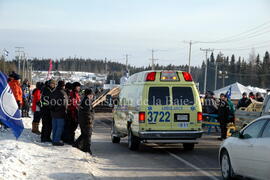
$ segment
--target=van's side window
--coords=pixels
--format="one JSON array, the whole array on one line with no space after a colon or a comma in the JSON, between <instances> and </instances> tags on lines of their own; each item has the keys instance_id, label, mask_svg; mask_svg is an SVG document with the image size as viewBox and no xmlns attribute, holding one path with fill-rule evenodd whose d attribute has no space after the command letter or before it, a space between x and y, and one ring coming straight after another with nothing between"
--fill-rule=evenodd
<instances>
[{"instance_id":1,"label":"van's side window","mask_svg":"<svg viewBox=\"0 0 270 180\"><path fill-rule=\"evenodd\" d=\"M148 104L151 105L169 105L170 103L169 88L167 87L151 87L149 88L148 99Z\"/></svg>"},{"instance_id":2,"label":"van's side window","mask_svg":"<svg viewBox=\"0 0 270 180\"><path fill-rule=\"evenodd\" d=\"M194 99L193 92L191 87L174 87L172 88L173 96L173 105L194 105Z\"/></svg>"}]
</instances>

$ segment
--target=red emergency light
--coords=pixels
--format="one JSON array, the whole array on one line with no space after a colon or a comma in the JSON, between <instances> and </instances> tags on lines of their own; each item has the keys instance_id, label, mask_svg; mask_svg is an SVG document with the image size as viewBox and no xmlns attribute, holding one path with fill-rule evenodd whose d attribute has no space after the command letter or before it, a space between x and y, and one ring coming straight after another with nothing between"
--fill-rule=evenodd
<instances>
[{"instance_id":1,"label":"red emergency light","mask_svg":"<svg viewBox=\"0 0 270 180\"><path fill-rule=\"evenodd\" d=\"M151 72L147 74L146 81L155 81L156 73L157 72Z\"/></svg>"},{"instance_id":2,"label":"red emergency light","mask_svg":"<svg viewBox=\"0 0 270 180\"><path fill-rule=\"evenodd\" d=\"M183 76L186 82L187 81L193 81L191 74L187 72L182 72Z\"/></svg>"}]
</instances>

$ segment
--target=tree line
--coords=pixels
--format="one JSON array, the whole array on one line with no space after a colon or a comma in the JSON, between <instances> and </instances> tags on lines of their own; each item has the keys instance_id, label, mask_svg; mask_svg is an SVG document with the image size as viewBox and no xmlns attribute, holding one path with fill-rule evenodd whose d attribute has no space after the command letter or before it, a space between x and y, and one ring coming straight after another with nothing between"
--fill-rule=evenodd
<instances>
[{"instance_id":1,"label":"tree line","mask_svg":"<svg viewBox=\"0 0 270 180\"><path fill-rule=\"evenodd\" d=\"M225 57L220 54L215 56L212 52L207 62L203 61L202 65L197 67L192 65L191 69L191 73L195 81L199 83L200 92L204 92L203 91L205 68L207 64L207 90L214 90L216 85L217 90L218 89L235 82L238 82L244 85L250 85L263 88L270 88L270 59L268 50L261 56L252 52L246 60L242 57L237 57L233 54ZM75 71L90 72L108 75L108 82L113 79L119 84L120 78L126 73L126 67L124 64L107 60L99 60L76 58L66 58L68 59L53 60L53 71ZM28 61L32 64L33 71L48 71L50 59L39 59L35 58ZM6 62L4 62L2 56L0 63L0 70L3 71L5 66L5 72L17 71L18 65L18 59ZM157 64L156 63L155 70L177 70L188 71L188 65L176 65L170 64L166 66ZM128 67L130 75L142 71L151 70L151 65L139 67L129 66ZM221 71L225 78L223 82Z\"/></svg>"}]
</instances>

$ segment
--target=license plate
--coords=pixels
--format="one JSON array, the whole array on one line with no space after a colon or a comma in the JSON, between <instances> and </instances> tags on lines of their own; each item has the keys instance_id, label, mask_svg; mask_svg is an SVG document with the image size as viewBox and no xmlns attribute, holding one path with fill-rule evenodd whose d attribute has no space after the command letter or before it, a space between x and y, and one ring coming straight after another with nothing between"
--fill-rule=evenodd
<instances>
[{"instance_id":1,"label":"license plate","mask_svg":"<svg viewBox=\"0 0 270 180\"><path fill-rule=\"evenodd\" d=\"M188 121L188 115L177 115L177 121Z\"/></svg>"},{"instance_id":2,"label":"license plate","mask_svg":"<svg viewBox=\"0 0 270 180\"><path fill-rule=\"evenodd\" d=\"M178 127L181 128L188 128L189 123L187 122L180 122L182 123L178 123Z\"/></svg>"}]
</instances>

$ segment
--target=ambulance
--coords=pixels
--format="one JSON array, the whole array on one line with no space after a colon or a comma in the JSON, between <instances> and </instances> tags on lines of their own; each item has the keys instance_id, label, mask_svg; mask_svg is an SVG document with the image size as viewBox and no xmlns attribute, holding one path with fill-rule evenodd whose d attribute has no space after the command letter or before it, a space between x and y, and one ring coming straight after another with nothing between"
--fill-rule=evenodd
<instances>
[{"instance_id":1,"label":"ambulance","mask_svg":"<svg viewBox=\"0 0 270 180\"><path fill-rule=\"evenodd\" d=\"M182 143L185 150L193 150L195 145L201 137L203 133L202 128L202 109L199 94L191 75L187 72L177 71L144 71L132 75L121 88L119 98L114 104L113 115L113 119L111 131L111 139L113 143L120 143L121 138L128 137L128 148L132 150L138 150L141 143L153 143L157 144L162 143Z\"/></svg>"}]
</instances>

